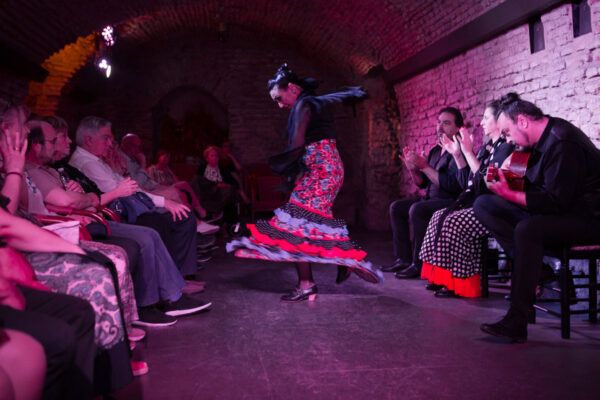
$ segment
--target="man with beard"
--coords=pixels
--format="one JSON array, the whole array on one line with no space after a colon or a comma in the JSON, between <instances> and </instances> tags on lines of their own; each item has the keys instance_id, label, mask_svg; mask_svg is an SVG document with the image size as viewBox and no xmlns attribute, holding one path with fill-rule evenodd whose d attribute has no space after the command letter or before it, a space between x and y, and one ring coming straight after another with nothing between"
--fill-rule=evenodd
<instances>
[{"instance_id":1,"label":"man with beard","mask_svg":"<svg viewBox=\"0 0 600 400\"><path fill-rule=\"evenodd\" d=\"M429 221L434 212L451 204L461 190L456 177L457 167L452 155L445 151L439 143L430 150L426 158L424 152L418 153L405 146L401 157L415 185L426 192L424 196L403 198L395 201L390 205L390 221L393 233L393 241L395 260L393 264L382 268L383 272L394 272L397 279L412 279L420 276L421 264L418 255ZM438 116L437 131L438 139L444 135L452 139L463 125L463 118L461 112L453 107L447 107L440 110Z\"/></svg>"}]
</instances>

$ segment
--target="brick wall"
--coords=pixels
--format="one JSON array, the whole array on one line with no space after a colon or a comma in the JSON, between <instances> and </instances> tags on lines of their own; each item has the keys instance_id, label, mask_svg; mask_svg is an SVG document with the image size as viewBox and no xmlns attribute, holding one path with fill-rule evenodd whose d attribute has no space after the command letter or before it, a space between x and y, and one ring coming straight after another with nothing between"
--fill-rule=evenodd
<instances>
[{"instance_id":1,"label":"brick wall","mask_svg":"<svg viewBox=\"0 0 600 400\"><path fill-rule=\"evenodd\" d=\"M545 38L545 49L535 54L530 54L528 25L524 25L512 30L437 67L395 86L399 101L398 105L402 122L399 133L401 142L420 149L429 149L435 143L435 120L439 109L446 105L458 106L464 113L467 120L478 126L486 102L510 91L514 91L539 105L545 113L569 120L589 135L596 145L600 147L600 0L589 0L592 11L592 33L573 39L571 5L566 3L542 16ZM399 183L400 193L406 194L415 191L407 175L403 173Z\"/></svg>"},{"instance_id":2,"label":"brick wall","mask_svg":"<svg viewBox=\"0 0 600 400\"><path fill-rule=\"evenodd\" d=\"M149 149L153 127L151 110L164 96L177 87L192 86L212 96L227 111L231 140L244 165L256 162L282 149L287 113L274 107L265 90L265 82L279 63L287 61L299 71L324 79L324 91L343 84L358 83L353 74L363 74L373 65L380 64L389 69L450 32L499 4L502 0L463 1L459 0L421 1L388 0L374 5L366 1L345 2L343 10L336 2L313 8L286 2L268 12L279 18L264 17L263 7L237 7L229 12L229 41L217 42L215 31L207 31L213 13L190 4L172 11L165 2L156 14L131 9L117 18L126 28L115 52L113 77L107 81L91 66L85 66L68 82L69 74L57 74L64 90L38 90L36 102L49 110L59 101L58 112L73 122L88 114L102 115L114 121L116 132L135 131L143 136ZM462 109L471 123L478 125L485 102L512 90L539 104L545 112L571 120L586 132L600 146L600 64L600 0L590 0L593 16L593 32L573 40L571 24L571 5L564 5L544 15L546 50L530 55L527 25L521 26L394 87L394 94L375 80L362 81L372 92L371 100L357 107L356 116L348 108L339 113L340 148L346 165L346 181L336 207L341 216L375 229L388 229L387 206L392 199L416 191L397 160L398 150L405 144L425 150L434 144L435 116L443 105L455 105ZM0 77L0 95L20 99L27 93L26 83ZM37 46L23 44L23 49L31 48L39 58L50 53L39 46L55 49L65 40L44 40L50 36L40 34L35 37L44 38Z\"/></svg>"},{"instance_id":3,"label":"brick wall","mask_svg":"<svg viewBox=\"0 0 600 400\"><path fill-rule=\"evenodd\" d=\"M153 126L151 109L166 95L177 87L192 86L211 95L227 112L229 120L229 139L242 164L265 162L267 157L281 151L285 145L284 134L288 112L277 108L268 95L266 84L281 63L286 62L301 75L314 76L323 81L322 92L354 82L325 65L320 65L315 57L309 57L286 42L265 39L258 44L252 37L252 32L232 31L225 43L219 42L214 34L202 34L175 36L130 48L122 46L114 56L113 76L107 80L91 66L85 67L72 79L59 104L58 114L64 116L74 127L80 118L89 114L102 116L112 120L115 133L136 132L144 139L146 149L151 149ZM340 109L337 126L340 138L340 151L347 164L347 180L336 206L345 217L354 220L359 202L355 193L360 187L352 182L360 177L362 143L366 137L358 127L362 118L360 106L356 118L351 109Z\"/></svg>"}]
</instances>

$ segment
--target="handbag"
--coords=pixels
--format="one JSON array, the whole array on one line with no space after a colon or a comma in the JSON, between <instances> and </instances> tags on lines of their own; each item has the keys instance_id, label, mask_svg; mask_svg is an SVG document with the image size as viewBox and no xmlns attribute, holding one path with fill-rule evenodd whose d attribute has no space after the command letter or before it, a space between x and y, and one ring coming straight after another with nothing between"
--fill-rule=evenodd
<instances>
[{"instance_id":1,"label":"handbag","mask_svg":"<svg viewBox=\"0 0 600 400\"><path fill-rule=\"evenodd\" d=\"M41 228L55 233L63 239L75 245L79 245L80 231L80 222L76 220L71 220L73 221L68 221L50 224Z\"/></svg>"},{"instance_id":2,"label":"handbag","mask_svg":"<svg viewBox=\"0 0 600 400\"><path fill-rule=\"evenodd\" d=\"M143 214L155 210L155 206L151 198L146 194L142 192L137 192L129 196L119 198L110 203L109 208L117 213L123 221L127 221L127 223L135 223L138 217Z\"/></svg>"}]
</instances>

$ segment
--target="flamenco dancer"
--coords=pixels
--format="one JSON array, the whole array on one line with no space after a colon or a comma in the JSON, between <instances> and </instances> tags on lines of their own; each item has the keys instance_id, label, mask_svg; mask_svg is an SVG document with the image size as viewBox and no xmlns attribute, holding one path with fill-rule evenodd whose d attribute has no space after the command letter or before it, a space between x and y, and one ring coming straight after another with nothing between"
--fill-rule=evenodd
<instances>
[{"instance_id":1,"label":"flamenco dancer","mask_svg":"<svg viewBox=\"0 0 600 400\"><path fill-rule=\"evenodd\" d=\"M340 91L321 96L314 95L319 82L311 78L301 79L284 63L268 83L269 94L279 107L290 109L287 128L288 142L287 151L270 158L269 165L276 173L286 176L293 191L288 202L274 212L274 217L269 221L261 220L247 226L252 235L227 243L227 250L239 257L296 263L299 281L297 288L280 298L284 301L291 302L316 299L317 287L313 277L310 262L338 265L337 284L345 281L353 272L366 281L377 283L382 280L382 274L373 268L370 262L365 261L366 253L350 240L345 221L333 218L331 210L344 178L344 168L336 146L336 135L331 107L335 104L345 102L355 102L366 98L366 92L358 87L350 87Z\"/></svg>"}]
</instances>

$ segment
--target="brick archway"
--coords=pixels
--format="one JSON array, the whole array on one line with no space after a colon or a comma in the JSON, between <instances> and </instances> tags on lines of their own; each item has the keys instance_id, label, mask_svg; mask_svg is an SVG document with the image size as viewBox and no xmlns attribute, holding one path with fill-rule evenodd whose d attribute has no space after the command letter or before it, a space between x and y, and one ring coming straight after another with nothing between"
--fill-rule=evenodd
<instances>
[{"instance_id":1,"label":"brick archway","mask_svg":"<svg viewBox=\"0 0 600 400\"><path fill-rule=\"evenodd\" d=\"M30 82L26 102L33 112L42 115L51 115L55 113L58 107L59 98L64 87L80 68L84 66L93 55L96 49L96 39L95 34L90 34L84 37L80 37L49 57L42 63L42 67L50 72L44 82Z\"/></svg>"}]
</instances>

